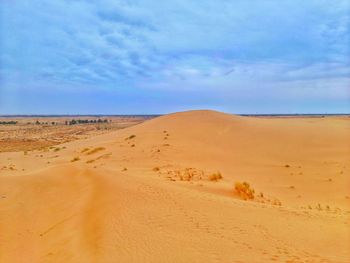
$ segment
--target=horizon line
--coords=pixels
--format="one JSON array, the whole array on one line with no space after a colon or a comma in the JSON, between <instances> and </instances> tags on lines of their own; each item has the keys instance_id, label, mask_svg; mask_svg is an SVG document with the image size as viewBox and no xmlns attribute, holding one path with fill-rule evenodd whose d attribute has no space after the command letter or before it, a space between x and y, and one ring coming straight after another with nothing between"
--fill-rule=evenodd
<instances>
[{"instance_id":1,"label":"horizon line","mask_svg":"<svg viewBox=\"0 0 350 263\"><path fill-rule=\"evenodd\" d=\"M166 115L172 113L166 113L162 114L0 114L0 117L80 117L78 116L85 117L104 117L102 116L111 117L144 117L155 116L153 117ZM323 116L321 115L330 116L345 116L350 115L350 113L225 113L228 114L243 116Z\"/></svg>"}]
</instances>

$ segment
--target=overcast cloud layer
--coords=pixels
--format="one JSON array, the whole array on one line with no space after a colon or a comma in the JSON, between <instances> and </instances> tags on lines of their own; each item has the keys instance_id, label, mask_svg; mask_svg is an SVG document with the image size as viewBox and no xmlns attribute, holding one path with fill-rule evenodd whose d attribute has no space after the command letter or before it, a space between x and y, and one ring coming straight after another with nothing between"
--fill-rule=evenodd
<instances>
[{"instance_id":1,"label":"overcast cloud layer","mask_svg":"<svg viewBox=\"0 0 350 263\"><path fill-rule=\"evenodd\" d=\"M127 1L77 1L1 0L0 12L0 114L25 114L108 113L112 114L161 113L190 109L208 108L237 113L321 113L350 112L350 5L348 0L233 0L213 1L209 0Z\"/></svg>"}]
</instances>

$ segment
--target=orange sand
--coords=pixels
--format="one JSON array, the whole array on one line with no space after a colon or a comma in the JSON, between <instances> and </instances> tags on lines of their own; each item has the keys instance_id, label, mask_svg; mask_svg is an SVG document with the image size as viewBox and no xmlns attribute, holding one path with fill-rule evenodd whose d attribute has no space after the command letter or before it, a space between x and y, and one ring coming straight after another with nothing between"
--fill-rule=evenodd
<instances>
[{"instance_id":1,"label":"orange sand","mask_svg":"<svg viewBox=\"0 0 350 263\"><path fill-rule=\"evenodd\" d=\"M192 111L172 114L153 119L132 127L85 139L58 145L59 150L0 153L0 262L109 262L325 262L350 262L350 119L337 117L315 118L265 118L239 117L211 111ZM246 181L255 189L255 199L243 201L234 190L234 183ZM219 172L223 179L214 180L211 175Z\"/></svg>"}]
</instances>

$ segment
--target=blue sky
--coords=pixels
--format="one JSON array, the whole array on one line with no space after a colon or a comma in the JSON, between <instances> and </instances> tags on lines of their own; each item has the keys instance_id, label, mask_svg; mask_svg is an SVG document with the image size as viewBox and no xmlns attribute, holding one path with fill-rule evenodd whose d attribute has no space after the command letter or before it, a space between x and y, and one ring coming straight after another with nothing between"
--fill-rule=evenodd
<instances>
[{"instance_id":1,"label":"blue sky","mask_svg":"<svg viewBox=\"0 0 350 263\"><path fill-rule=\"evenodd\" d=\"M84 114L95 113L110 114L165 113L193 109L212 109L235 113L350 113L350 5L348 0L217 0L118 1L114 0L97 1L59 0L1 0L0 8L0 114Z\"/></svg>"}]
</instances>

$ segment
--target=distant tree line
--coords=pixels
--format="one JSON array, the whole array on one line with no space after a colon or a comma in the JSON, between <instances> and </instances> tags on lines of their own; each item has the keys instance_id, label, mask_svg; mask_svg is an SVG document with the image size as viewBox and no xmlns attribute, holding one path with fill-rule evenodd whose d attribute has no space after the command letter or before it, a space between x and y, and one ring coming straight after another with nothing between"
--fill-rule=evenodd
<instances>
[{"instance_id":1,"label":"distant tree line","mask_svg":"<svg viewBox=\"0 0 350 263\"><path fill-rule=\"evenodd\" d=\"M34 123L37 125L41 125L39 124L44 125L49 125L49 124L53 125L57 125L58 123L53 121L51 122L39 122L38 120ZM31 124L29 121L28 124Z\"/></svg>"},{"instance_id":2,"label":"distant tree line","mask_svg":"<svg viewBox=\"0 0 350 263\"><path fill-rule=\"evenodd\" d=\"M0 125L10 125L17 124L17 121L2 121L1 120Z\"/></svg>"},{"instance_id":3,"label":"distant tree line","mask_svg":"<svg viewBox=\"0 0 350 263\"><path fill-rule=\"evenodd\" d=\"M65 121L65 125L85 124L94 123L106 123L110 122L106 119L102 119L86 120L79 119L75 120L76 119L73 119L69 121ZM38 120L34 123L37 125L57 125L60 123L58 122L53 122L55 121L49 122L39 122ZM18 123L17 121L0 121L0 125L14 125ZM27 122L28 125L33 123L31 123L31 122Z\"/></svg>"},{"instance_id":4,"label":"distant tree line","mask_svg":"<svg viewBox=\"0 0 350 263\"><path fill-rule=\"evenodd\" d=\"M108 123L108 120L106 119L102 120L102 119L87 120L77 119L78 120L73 119L69 121L65 121L65 124L68 125L82 124L95 123Z\"/></svg>"}]
</instances>

